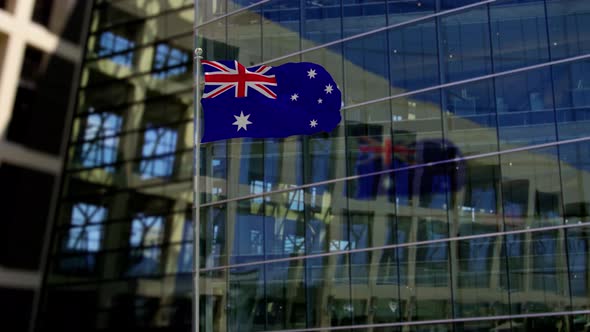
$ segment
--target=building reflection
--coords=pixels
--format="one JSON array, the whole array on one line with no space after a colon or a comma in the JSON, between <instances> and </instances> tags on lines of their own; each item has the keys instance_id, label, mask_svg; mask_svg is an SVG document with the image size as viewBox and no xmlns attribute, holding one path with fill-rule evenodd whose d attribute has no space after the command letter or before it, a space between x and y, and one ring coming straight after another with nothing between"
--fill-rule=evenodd
<instances>
[{"instance_id":1,"label":"building reflection","mask_svg":"<svg viewBox=\"0 0 590 332\"><path fill-rule=\"evenodd\" d=\"M590 64L586 58L586 35L565 33L568 29L586 30L590 7L583 1L504 1L476 5L477 1L271 1L252 6L244 1L198 1L197 35L208 59L235 58L245 64L313 61L326 66L344 91L343 123L332 133L283 139L245 139L211 143L201 148L201 279L201 331L267 331L356 325L366 331L586 331L589 321L588 232L590 141L538 147L542 144L586 137L590 107L585 80ZM193 2L124 0L96 2L67 165L43 302L41 330L189 330L191 325L192 239L192 95ZM390 25L395 27L304 52L298 51Z\"/></svg>"}]
</instances>

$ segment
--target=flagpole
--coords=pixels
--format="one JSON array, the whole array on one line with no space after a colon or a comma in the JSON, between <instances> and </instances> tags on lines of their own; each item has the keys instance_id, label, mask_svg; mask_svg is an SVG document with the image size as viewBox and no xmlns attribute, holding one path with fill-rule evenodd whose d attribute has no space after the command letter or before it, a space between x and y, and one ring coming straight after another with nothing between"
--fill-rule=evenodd
<instances>
[{"instance_id":1,"label":"flagpole","mask_svg":"<svg viewBox=\"0 0 590 332\"><path fill-rule=\"evenodd\" d=\"M199 325L200 312L199 308L200 302L200 277L199 273L200 263L200 183L199 179L200 171L200 110L200 77L202 53L204 51L200 48L196 48L194 52L195 68L194 118L193 121L194 130L193 183L193 256L193 332L199 332Z\"/></svg>"}]
</instances>

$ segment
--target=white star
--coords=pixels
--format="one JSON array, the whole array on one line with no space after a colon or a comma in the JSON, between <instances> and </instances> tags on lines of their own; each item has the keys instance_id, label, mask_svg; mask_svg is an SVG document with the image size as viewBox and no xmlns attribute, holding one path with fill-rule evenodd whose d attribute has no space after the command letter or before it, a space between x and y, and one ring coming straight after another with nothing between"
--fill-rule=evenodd
<instances>
[{"instance_id":1,"label":"white star","mask_svg":"<svg viewBox=\"0 0 590 332\"><path fill-rule=\"evenodd\" d=\"M317 101L318 104L322 104L323 101L320 97Z\"/></svg>"},{"instance_id":2,"label":"white star","mask_svg":"<svg viewBox=\"0 0 590 332\"><path fill-rule=\"evenodd\" d=\"M311 79L315 78L316 74L317 74L315 70L314 69L310 69L307 73L307 76Z\"/></svg>"},{"instance_id":3,"label":"white star","mask_svg":"<svg viewBox=\"0 0 590 332\"><path fill-rule=\"evenodd\" d=\"M313 119L314 120L311 120L309 125L311 126L309 127L315 128L318 124L317 120Z\"/></svg>"},{"instance_id":4,"label":"white star","mask_svg":"<svg viewBox=\"0 0 590 332\"><path fill-rule=\"evenodd\" d=\"M292 95L290 99L292 100L290 101L297 101L299 97L298 94L296 94L296 93Z\"/></svg>"},{"instance_id":5,"label":"white star","mask_svg":"<svg viewBox=\"0 0 590 332\"><path fill-rule=\"evenodd\" d=\"M237 131L238 131L243 128L246 132L247 130L247 125L252 124L252 122L248 121L250 114L244 116L243 111L241 111L240 116L233 115L236 120L232 125L235 125L239 127L237 127Z\"/></svg>"},{"instance_id":6,"label":"white star","mask_svg":"<svg viewBox=\"0 0 590 332\"><path fill-rule=\"evenodd\" d=\"M328 84L325 88L324 90L327 94L331 94L333 90L333 88L331 84Z\"/></svg>"}]
</instances>

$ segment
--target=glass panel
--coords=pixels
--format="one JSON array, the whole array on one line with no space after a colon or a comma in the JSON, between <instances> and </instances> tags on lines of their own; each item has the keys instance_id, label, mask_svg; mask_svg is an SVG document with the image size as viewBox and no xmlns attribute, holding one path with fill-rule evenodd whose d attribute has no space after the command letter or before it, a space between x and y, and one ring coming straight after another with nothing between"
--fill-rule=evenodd
<instances>
[{"instance_id":1,"label":"glass panel","mask_svg":"<svg viewBox=\"0 0 590 332\"><path fill-rule=\"evenodd\" d=\"M464 236L489 233L502 231L503 227L501 199L501 188L500 183L501 179L499 157L489 157L487 158L480 158L461 163L454 170L451 166L449 172L453 172L457 190L452 191L451 199L453 200L449 205L453 207L449 216L452 221L452 225L454 229L451 233L460 236Z\"/></svg>"},{"instance_id":2,"label":"glass panel","mask_svg":"<svg viewBox=\"0 0 590 332\"><path fill-rule=\"evenodd\" d=\"M226 20L219 20L200 27L195 30L195 34L200 38L196 42L203 50L203 58L210 60L222 60L235 58L238 53L238 48L227 44L227 27Z\"/></svg>"},{"instance_id":3,"label":"glass panel","mask_svg":"<svg viewBox=\"0 0 590 332\"><path fill-rule=\"evenodd\" d=\"M347 143L349 176L356 175L364 176L354 181L349 181L347 189L349 198L361 201L367 201L367 203L357 202L353 211L364 212L373 211L377 208L381 211L393 212L393 206L387 206L381 203L379 207L373 206L369 201L376 201L378 196L384 196L391 193L392 185L390 175L386 174L374 175L369 174L392 168L391 125L391 114L389 101L359 108L346 110Z\"/></svg>"},{"instance_id":4,"label":"glass panel","mask_svg":"<svg viewBox=\"0 0 590 332\"><path fill-rule=\"evenodd\" d=\"M396 24L413 19L414 19L434 13L436 8L436 0L414 1L387 0L388 6L388 25Z\"/></svg>"},{"instance_id":5,"label":"glass panel","mask_svg":"<svg viewBox=\"0 0 590 332\"><path fill-rule=\"evenodd\" d=\"M302 260L298 260L290 262L267 264L265 266L265 301L256 306L254 320L256 320L259 312L264 315L266 322L265 330L274 330L306 328L306 312L309 305L307 301L307 288L305 287L304 280L306 274L305 265L306 261Z\"/></svg>"},{"instance_id":6,"label":"glass panel","mask_svg":"<svg viewBox=\"0 0 590 332\"><path fill-rule=\"evenodd\" d=\"M590 3L583 0L574 0L566 3L562 1L547 0L547 17L549 28L549 37L552 59L555 60L583 54L587 54L590 50L590 41L587 37L590 30Z\"/></svg>"},{"instance_id":7,"label":"glass panel","mask_svg":"<svg viewBox=\"0 0 590 332\"><path fill-rule=\"evenodd\" d=\"M228 317L229 302L227 278L228 274L227 270L221 270L213 272L201 272L200 277L201 282L200 309L200 329L202 330L218 332L227 331Z\"/></svg>"},{"instance_id":8,"label":"glass panel","mask_svg":"<svg viewBox=\"0 0 590 332\"><path fill-rule=\"evenodd\" d=\"M494 3L490 5L490 15L494 70L498 72L532 65L543 62L548 61L549 55L544 1L535 0L531 1L516 1L512 0Z\"/></svg>"},{"instance_id":9,"label":"glass panel","mask_svg":"<svg viewBox=\"0 0 590 332\"><path fill-rule=\"evenodd\" d=\"M394 173L394 178L391 180L394 184L396 206L398 215L412 216L417 214L416 209L426 207L435 216L446 219L447 194L449 177L445 173L446 165L431 167L412 168L418 165L449 159L445 150L445 144L442 138L440 103L440 93L435 91L392 100L392 119L393 135L392 148L393 168L403 169Z\"/></svg>"},{"instance_id":10,"label":"glass panel","mask_svg":"<svg viewBox=\"0 0 590 332\"><path fill-rule=\"evenodd\" d=\"M567 239L568 265L569 271L569 281L571 289L572 310L585 310L588 306L590 301L588 280L590 267L589 262L590 234L588 228L574 228L566 231Z\"/></svg>"},{"instance_id":11,"label":"glass panel","mask_svg":"<svg viewBox=\"0 0 590 332\"><path fill-rule=\"evenodd\" d=\"M590 221L590 193L587 188L590 188L590 142L580 142L580 143L561 145L559 151L561 162L560 166L561 172L561 179L563 188L564 214L566 223L577 223Z\"/></svg>"},{"instance_id":12,"label":"glass panel","mask_svg":"<svg viewBox=\"0 0 590 332\"><path fill-rule=\"evenodd\" d=\"M556 140L555 115L553 107L553 95L550 89L551 85L550 73L548 69L541 69L507 76L497 77L496 82L496 100L498 112L500 148L505 149L550 142ZM515 86L523 87L515 90Z\"/></svg>"},{"instance_id":13,"label":"glass panel","mask_svg":"<svg viewBox=\"0 0 590 332\"><path fill-rule=\"evenodd\" d=\"M556 148L548 148L544 149L532 150L523 152L506 154L501 156L503 182L502 189L504 216L507 229L524 229L562 224L562 208L561 189L559 179L559 167L556 159L557 155Z\"/></svg>"},{"instance_id":14,"label":"glass panel","mask_svg":"<svg viewBox=\"0 0 590 332\"><path fill-rule=\"evenodd\" d=\"M425 22L395 29L389 31L389 55L391 68L390 77L393 95L436 85L439 83L438 48L436 36L436 28L434 20L429 20Z\"/></svg>"},{"instance_id":15,"label":"glass panel","mask_svg":"<svg viewBox=\"0 0 590 332\"><path fill-rule=\"evenodd\" d=\"M194 1L198 7L197 12L199 15L195 21L196 24L201 24L205 22L213 19L226 13L227 1L225 0L211 0L209 1ZM182 0L188 2L194 2L191 0ZM230 3L234 3L234 1L230 1Z\"/></svg>"},{"instance_id":16,"label":"glass panel","mask_svg":"<svg viewBox=\"0 0 590 332\"><path fill-rule=\"evenodd\" d=\"M455 146L460 156L475 155L488 152L494 152L498 150L496 127L496 112L493 95L494 95L492 80L485 80L472 83L445 88L443 91L443 99L446 104L446 113L445 126L448 133L446 138Z\"/></svg>"},{"instance_id":17,"label":"glass panel","mask_svg":"<svg viewBox=\"0 0 590 332\"><path fill-rule=\"evenodd\" d=\"M558 131L559 139L561 140L587 136L590 131L590 61L587 60L552 66L554 87L556 113L558 124Z\"/></svg>"},{"instance_id":18,"label":"glass panel","mask_svg":"<svg viewBox=\"0 0 590 332\"><path fill-rule=\"evenodd\" d=\"M488 11L486 6L482 6L475 9L457 14L447 16L443 16L440 20L441 55L444 75L443 78L445 82L450 82L485 75L491 73L490 41L489 36Z\"/></svg>"},{"instance_id":19,"label":"glass panel","mask_svg":"<svg viewBox=\"0 0 590 332\"><path fill-rule=\"evenodd\" d=\"M351 324L354 310L350 297L349 260L348 255L334 255L321 258L311 258L306 260L306 270L307 308L308 325L313 327L346 326ZM337 245L345 246L343 241L336 242L332 240L330 245L333 251L338 251Z\"/></svg>"},{"instance_id":20,"label":"glass panel","mask_svg":"<svg viewBox=\"0 0 590 332\"><path fill-rule=\"evenodd\" d=\"M265 330L266 309L265 296L265 265L255 265L251 266L231 269L228 274L229 279L227 289L227 321L228 330L234 331L238 331L243 329L249 331L261 331Z\"/></svg>"},{"instance_id":21,"label":"glass panel","mask_svg":"<svg viewBox=\"0 0 590 332\"><path fill-rule=\"evenodd\" d=\"M389 94L389 76L387 50L383 47L387 44L387 34L382 32L359 39L355 39L344 43L345 64L344 65L345 81L346 85L345 88L344 101L345 105L353 105L365 101L384 97Z\"/></svg>"},{"instance_id":22,"label":"glass panel","mask_svg":"<svg viewBox=\"0 0 590 332\"><path fill-rule=\"evenodd\" d=\"M262 6L263 16L262 26L263 44L263 60L266 61L295 52L300 51L300 3L286 0L280 0L271 2Z\"/></svg>"},{"instance_id":23,"label":"glass panel","mask_svg":"<svg viewBox=\"0 0 590 332\"><path fill-rule=\"evenodd\" d=\"M456 252L456 259L453 267L454 287L455 317L477 317L509 315L509 290L499 286L500 279L505 277L506 272L501 263L505 258L500 254L503 247L503 237L482 237L473 239L451 242L451 250Z\"/></svg>"},{"instance_id":24,"label":"glass panel","mask_svg":"<svg viewBox=\"0 0 590 332\"><path fill-rule=\"evenodd\" d=\"M205 185L201 187L201 191L206 193L206 196L203 202L211 202L227 198L229 195L226 179L228 175L228 166L230 158L228 156L228 146L227 142L215 142L208 144L205 151L208 157L202 161L205 165L204 169L201 169L201 176L205 171L206 178Z\"/></svg>"},{"instance_id":25,"label":"glass panel","mask_svg":"<svg viewBox=\"0 0 590 332\"><path fill-rule=\"evenodd\" d=\"M304 196L304 191L301 189L293 191L268 196L264 205L267 214L266 221L272 224L268 226L266 234L267 238L266 259L279 258L302 255L306 252L305 232L307 227L304 210L305 205Z\"/></svg>"},{"instance_id":26,"label":"glass panel","mask_svg":"<svg viewBox=\"0 0 590 332\"><path fill-rule=\"evenodd\" d=\"M227 29L228 43L238 49L234 58L247 67L258 64L262 61L262 37L261 24L262 20L261 13L261 6L232 15L227 18Z\"/></svg>"},{"instance_id":27,"label":"glass panel","mask_svg":"<svg viewBox=\"0 0 590 332\"><path fill-rule=\"evenodd\" d=\"M400 268L404 270L407 283L400 290L402 321L406 322L413 321L441 319L448 319L452 317L452 306L447 242L420 246L408 246L406 255L400 258ZM442 234L436 231L441 230L441 224L423 220L417 232L418 236L424 233L419 240L435 239L446 235L446 228Z\"/></svg>"},{"instance_id":28,"label":"glass panel","mask_svg":"<svg viewBox=\"0 0 590 332\"><path fill-rule=\"evenodd\" d=\"M305 24L302 24L302 49L309 48L318 45L341 39L342 37L342 27L341 0L325 0L320 2L312 1L306 1L302 2L302 12ZM330 74L333 72L329 70Z\"/></svg>"},{"instance_id":29,"label":"glass panel","mask_svg":"<svg viewBox=\"0 0 590 332\"><path fill-rule=\"evenodd\" d=\"M353 0L342 0L342 9L344 37L347 37L383 27L386 23L386 0L355 1Z\"/></svg>"},{"instance_id":30,"label":"glass panel","mask_svg":"<svg viewBox=\"0 0 590 332\"><path fill-rule=\"evenodd\" d=\"M570 300L565 243L563 231L544 231L517 235L506 235L506 246L505 251L508 263L508 285L510 290L511 314L519 314L564 311L569 304Z\"/></svg>"},{"instance_id":31,"label":"glass panel","mask_svg":"<svg viewBox=\"0 0 590 332\"><path fill-rule=\"evenodd\" d=\"M400 275L404 270L400 266L399 261L408 254L406 248L388 249L351 254L352 294L355 324L378 324L396 322L400 320L401 313L400 296ZM395 217L391 215L375 214L368 223L368 230L364 237L371 247L394 244L399 241L403 241L408 235L398 228ZM351 220L356 238L364 234L358 231L359 220L363 216L352 215ZM367 246L361 242L360 246Z\"/></svg>"}]
</instances>

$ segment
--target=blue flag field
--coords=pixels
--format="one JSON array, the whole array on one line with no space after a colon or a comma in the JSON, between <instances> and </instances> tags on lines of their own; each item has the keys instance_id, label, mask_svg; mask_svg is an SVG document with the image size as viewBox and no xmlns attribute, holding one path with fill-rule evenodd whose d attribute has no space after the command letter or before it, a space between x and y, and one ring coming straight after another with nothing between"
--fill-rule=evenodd
<instances>
[{"instance_id":1,"label":"blue flag field","mask_svg":"<svg viewBox=\"0 0 590 332\"><path fill-rule=\"evenodd\" d=\"M210 61L202 60L205 80L205 87L201 102L204 114L204 131L201 143L219 140L244 137L259 138L280 138L295 135L310 135L315 133L332 131L341 120L340 110L341 106L341 93L332 77L322 66L312 63L289 63L274 67L262 65L247 68L235 61Z\"/></svg>"}]
</instances>

